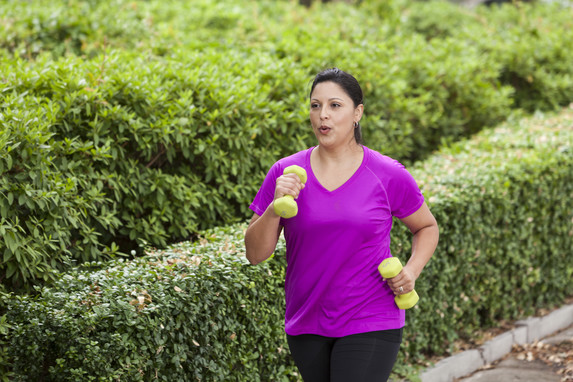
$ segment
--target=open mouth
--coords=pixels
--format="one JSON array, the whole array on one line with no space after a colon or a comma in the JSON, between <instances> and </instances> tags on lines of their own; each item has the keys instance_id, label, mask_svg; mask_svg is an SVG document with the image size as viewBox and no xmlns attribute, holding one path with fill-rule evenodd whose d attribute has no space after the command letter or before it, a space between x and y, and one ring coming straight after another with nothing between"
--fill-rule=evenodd
<instances>
[{"instance_id":1,"label":"open mouth","mask_svg":"<svg viewBox=\"0 0 573 382\"><path fill-rule=\"evenodd\" d=\"M318 129L321 133L325 134L328 133L331 129L331 128L326 126L322 126Z\"/></svg>"}]
</instances>

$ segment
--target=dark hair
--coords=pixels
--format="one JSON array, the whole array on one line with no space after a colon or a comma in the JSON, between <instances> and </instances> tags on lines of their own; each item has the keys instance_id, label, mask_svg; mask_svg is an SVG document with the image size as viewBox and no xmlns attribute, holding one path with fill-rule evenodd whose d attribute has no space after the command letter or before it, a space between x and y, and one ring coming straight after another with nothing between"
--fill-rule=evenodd
<instances>
[{"instance_id":1,"label":"dark hair","mask_svg":"<svg viewBox=\"0 0 573 382\"><path fill-rule=\"evenodd\" d=\"M356 78L349 74L337 68L330 68L322 71L316 75L313 81L309 96L311 96L317 84L324 82L333 82L340 86L353 101L355 107L363 103L363 92ZM357 143L360 144L363 142L360 123L358 123L354 131L354 136Z\"/></svg>"}]
</instances>

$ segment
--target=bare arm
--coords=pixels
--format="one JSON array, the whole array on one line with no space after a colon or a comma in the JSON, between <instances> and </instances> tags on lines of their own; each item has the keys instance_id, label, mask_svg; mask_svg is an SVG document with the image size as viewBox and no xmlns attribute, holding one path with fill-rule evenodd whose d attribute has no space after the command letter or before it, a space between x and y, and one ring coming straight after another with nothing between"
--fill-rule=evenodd
<instances>
[{"instance_id":1,"label":"bare arm","mask_svg":"<svg viewBox=\"0 0 573 382\"><path fill-rule=\"evenodd\" d=\"M439 229L436 221L425 202L414 214L400 220L409 228L413 235L412 244L412 253L410 258L399 275L387 281L389 285L395 294L403 294L414 290L416 280L432 256L437 246L439 238ZM400 286L403 290L399 291Z\"/></svg>"},{"instance_id":2,"label":"bare arm","mask_svg":"<svg viewBox=\"0 0 573 382\"><path fill-rule=\"evenodd\" d=\"M280 216L274 212L273 204L272 202L261 216L254 214L248 227L245 234L245 238L246 256L251 264L257 264L269 258L275 250L282 228L280 224ZM296 198L300 192L305 187L296 174L291 173L277 177L274 200L288 194L292 195Z\"/></svg>"},{"instance_id":3,"label":"bare arm","mask_svg":"<svg viewBox=\"0 0 573 382\"><path fill-rule=\"evenodd\" d=\"M246 257L252 265L257 264L269 258L275 249L282 229L280 225L280 216L276 215L273 210L273 205L271 204L262 216L254 214L245 234Z\"/></svg>"}]
</instances>

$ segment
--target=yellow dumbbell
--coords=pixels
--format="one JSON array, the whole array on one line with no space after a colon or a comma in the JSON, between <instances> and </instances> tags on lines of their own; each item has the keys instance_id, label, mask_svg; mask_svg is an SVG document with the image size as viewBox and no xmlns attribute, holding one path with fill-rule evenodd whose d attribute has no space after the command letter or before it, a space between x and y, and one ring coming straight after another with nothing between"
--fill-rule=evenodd
<instances>
[{"instance_id":1,"label":"yellow dumbbell","mask_svg":"<svg viewBox=\"0 0 573 382\"><path fill-rule=\"evenodd\" d=\"M286 195L274 201L273 205L275 213L280 216L284 218L290 218L296 216L298 212L298 208L297 204L292 195ZM306 183L307 177L306 171L301 167L296 165L292 165L285 168L283 174L295 173L303 184Z\"/></svg>"},{"instance_id":2,"label":"yellow dumbbell","mask_svg":"<svg viewBox=\"0 0 573 382\"><path fill-rule=\"evenodd\" d=\"M384 279L391 279L399 274L403 267L399 259L395 257L390 257L381 262L381 263L378 267L379 272ZM405 294L395 296L395 302L397 306L401 309L410 309L418 302L419 298L418 293L414 290Z\"/></svg>"}]
</instances>

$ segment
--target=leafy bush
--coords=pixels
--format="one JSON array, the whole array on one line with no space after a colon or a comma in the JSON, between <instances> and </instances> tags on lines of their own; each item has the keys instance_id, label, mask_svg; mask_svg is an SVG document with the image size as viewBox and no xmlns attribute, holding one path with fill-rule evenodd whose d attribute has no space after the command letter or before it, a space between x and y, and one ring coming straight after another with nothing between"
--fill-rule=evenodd
<instances>
[{"instance_id":1,"label":"leafy bush","mask_svg":"<svg viewBox=\"0 0 573 382\"><path fill-rule=\"evenodd\" d=\"M141 39L148 35L149 29L146 24L148 20L138 11L136 2L120 1L94 1L72 0L57 2L44 0L31 2L27 1L5 0L0 11L0 19L4 27L0 31L0 48L19 56L31 59L44 52L49 52L55 58L71 54L92 56L104 51L110 44L117 48L137 48Z\"/></svg>"},{"instance_id":2,"label":"leafy bush","mask_svg":"<svg viewBox=\"0 0 573 382\"><path fill-rule=\"evenodd\" d=\"M366 111L363 126L366 145L409 164L426 157L441 146L471 135L506 118L514 104L531 110L562 105L572 100L570 19L559 7L538 5L528 8L504 7L470 13L446 3L421 3L405 1L316 4L309 10L292 2L182 1L68 0L64 2L7 2L0 10L0 20L7 27L0 31L0 65L3 75L0 85L2 167L0 171L0 228L9 238L0 244L0 280L11 289L51 278L51 273L85 261L103 260L136 250L146 243L159 247L192 237L200 230L243 220L250 212L246 209L269 166L278 158L316 143L308 122L308 82L318 70L336 65L356 75L364 87ZM318 11L324 16L321 23L314 22Z\"/></svg>"},{"instance_id":3,"label":"leafy bush","mask_svg":"<svg viewBox=\"0 0 573 382\"><path fill-rule=\"evenodd\" d=\"M475 47L498 68L498 77L500 82L513 88L514 106L530 111L541 110L553 110L569 104L573 98L573 68L569 63L573 61L573 8L567 5L558 3L520 2L491 7L478 7L472 12L448 2L432 1L430 2L412 2L404 12L405 16L404 28L422 34L429 39L454 38L468 46Z\"/></svg>"},{"instance_id":4,"label":"leafy bush","mask_svg":"<svg viewBox=\"0 0 573 382\"><path fill-rule=\"evenodd\" d=\"M71 265L73 260L85 260L103 259L114 254L118 247L102 245L96 227L103 226L112 234L119 223L107 208L109 201L102 193L101 181L90 166L104 156L101 150L84 144L76 138L54 140L52 126L56 106L34 96L26 100L19 94L5 94L3 101L4 110L1 116L3 127L0 131L0 194L0 234L3 239L0 243L0 252L3 256L1 277L3 284L21 287L32 281L51 279L54 271ZM92 161L85 161L85 157L91 157Z\"/></svg>"},{"instance_id":5,"label":"leafy bush","mask_svg":"<svg viewBox=\"0 0 573 382\"><path fill-rule=\"evenodd\" d=\"M573 131L570 127L573 120L573 106L560 115L544 116L512 122L481 133L471 140L455 144L415 168L412 175L418 179L440 226L441 236L437 251L416 287L421 296L420 304L409 316L409 338L406 342L406 352L414 357L422 352L439 353L454 349L454 340L459 337L470 338L477 329L495 326L501 320L515 319L533 314L537 308L557 306L573 293L573 264L569 261L573 244ZM408 234L402 226L395 231L394 254L406 258L409 252Z\"/></svg>"},{"instance_id":6,"label":"leafy bush","mask_svg":"<svg viewBox=\"0 0 573 382\"><path fill-rule=\"evenodd\" d=\"M52 287L42 289L40 298L14 296L8 313L9 321L14 323L11 333L10 354L13 358L14 380L77 381L148 381L154 379L166 381L252 381L287 380L296 373L287 349L283 325L284 297L283 291L284 268L276 262L265 267L251 267L244 258L241 228L211 230L197 243L175 245L165 251L157 251L131 262L115 261L108 268L94 272L89 270L89 264L60 278Z\"/></svg>"},{"instance_id":7,"label":"leafy bush","mask_svg":"<svg viewBox=\"0 0 573 382\"><path fill-rule=\"evenodd\" d=\"M276 71L297 79L296 68L283 62L277 63L258 55L256 60L227 60L227 65L210 66L211 62L220 60L223 54L211 52L187 57L186 63L117 53L87 62L73 56L54 62L42 55L32 64L6 59L0 64L5 73L10 73L2 84L3 115L1 185L2 229L9 239L0 243L0 251L4 252L3 278L12 280L14 285L36 279L46 279L51 268L59 268L75 259L79 262L103 259L116 253L118 249L127 252L146 242L160 246L190 237L199 230L236 219L255 191L251 177L280 153L301 145L305 133L278 138L287 132L292 122L281 122L280 117L298 117L284 107L284 102L297 96L284 80L280 89L290 95L277 94L278 84L270 75ZM256 76L237 81L237 71L253 71L256 64L259 70ZM260 161L244 161L250 155Z\"/></svg>"},{"instance_id":8,"label":"leafy bush","mask_svg":"<svg viewBox=\"0 0 573 382\"><path fill-rule=\"evenodd\" d=\"M573 61L573 7L555 4L542 7L523 4L517 7L494 8L489 14L480 16L488 19L488 25L473 35L476 43L482 46L482 50L501 65L500 81L515 88L515 106L531 111L538 110L553 110L569 104L573 98L573 67L569 63Z\"/></svg>"},{"instance_id":9,"label":"leafy bush","mask_svg":"<svg viewBox=\"0 0 573 382\"><path fill-rule=\"evenodd\" d=\"M40 289L38 297L14 296L6 298L9 350L17 380L44 378L48 380L148 380L155 377L162 380L286 380L295 373L283 332L285 245L281 239L273 259L257 266L247 265L244 258L243 225L208 231L198 242L175 245L164 251L151 251L145 256L129 262L115 259L106 269L90 272L90 264L61 276L53 286ZM535 308L558 304L573 293L570 253L573 243L573 170L573 150L573 108L560 115L513 121L494 130L480 133L475 139L455 144L411 169L420 184L441 228L441 239L437 252L415 286L422 299L408 314L405 340L397 365L397 373L407 364L422 360L424 354L441 354L453 349L454 340L479 328L495 325L498 319L513 319L531 314ZM393 254L404 259L408 257L410 237L403 225L397 224L393 234Z\"/></svg>"}]
</instances>

